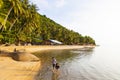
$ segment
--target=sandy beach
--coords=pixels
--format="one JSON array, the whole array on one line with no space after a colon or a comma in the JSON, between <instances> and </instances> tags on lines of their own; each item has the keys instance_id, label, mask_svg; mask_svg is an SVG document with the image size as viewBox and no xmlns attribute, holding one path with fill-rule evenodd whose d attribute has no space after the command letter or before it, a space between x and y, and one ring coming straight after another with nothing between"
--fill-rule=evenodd
<instances>
[{"instance_id":1,"label":"sandy beach","mask_svg":"<svg viewBox=\"0 0 120 80\"><path fill-rule=\"evenodd\" d=\"M36 76L40 68L40 62L21 62L15 61L9 57L0 57L0 80L34 80L35 76L35 74Z\"/></svg>"},{"instance_id":2,"label":"sandy beach","mask_svg":"<svg viewBox=\"0 0 120 80\"><path fill-rule=\"evenodd\" d=\"M27 52L31 53L36 52L43 50L48 50L61 49L80 49L86 47L95 47L93 46L86 46L72 45L59 45L61 46L57 45L43 45L41 46L0 46L0 50L6 51L9 52L13 52L15 48L18 50Z\"/></svg>"},{"instance_id":3,"label":"sandy beach","mask_svg":"<svg viewBox=\"0 0 120 80\"><path fill-rule=\"evenodd\" d=\"M40 69L41 64L40 61L32 62L25 61L27 62L17 61L14 60L10 57L2 57L4 56L0 57L0 65L1 63L0 68L0 80L35 80L35 76L36 76ZM43 50L47 50L60 49L80 49L86 47L95 47L93 46L73 46L63 45L59 46L55 45L57 46L0 46L0 50L2 51L13 52L16 47L16 50L24 51L30 53L31 53Z\"/></svg>"}]
</instances>

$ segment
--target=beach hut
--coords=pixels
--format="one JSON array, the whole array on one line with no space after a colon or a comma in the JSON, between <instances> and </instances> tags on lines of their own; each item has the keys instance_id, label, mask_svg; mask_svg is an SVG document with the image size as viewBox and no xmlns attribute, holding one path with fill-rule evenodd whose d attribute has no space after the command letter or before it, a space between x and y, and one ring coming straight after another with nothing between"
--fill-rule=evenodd
<instances>
[{"instance_id":1,"label":"beach hut","mask_svg":"<svg viewBox=\"0 0 120 80\"><path fill-rule=\"evenodd\" d=\"M50 39L48 40L52 43L51 44L55 45L53 44L57 44L61 45L62 43L62 42L55 40Z\"/></svg>"},{"instance_id":2,"label":"beach hut","mask_svg":"<svg viewBox=\"0 0 120 80\"><path fill-rule=\"evenodd\" d=\"M43 41L42 45L43 44L48 45L59 45L63 44L63 43L57 40L49 39L50 40Z\"/></svg>"}]
</instances>

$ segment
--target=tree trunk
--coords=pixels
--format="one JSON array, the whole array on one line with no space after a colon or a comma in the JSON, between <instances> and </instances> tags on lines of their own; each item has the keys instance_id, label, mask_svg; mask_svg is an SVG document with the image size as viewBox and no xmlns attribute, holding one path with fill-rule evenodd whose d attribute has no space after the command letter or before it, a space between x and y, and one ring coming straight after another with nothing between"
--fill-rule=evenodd
<instances>
[{"instance_id":1,"label":"tree trunk","mask_svg":"<svg viewBox=\"0 0 120 80\"><path fill-rule=\"evenodd\" d=\"M17 19L18 18L16 18L10 27L9 30L10 31L15 23L16 23Z\"/></svg>"},{"instance_id":2,"label":"tree trunk","mask_svg":"<svg viewBox=\"0 0 120 80\"><path fill-rule=\"evenodd\" d=\"M6 23L8 19L8 17L10 14L13 8L13 5L9 10L6 17L4 21L4 25L3 23L2 26L5 30L6 28Z\"/></svg>"}]
</instances>

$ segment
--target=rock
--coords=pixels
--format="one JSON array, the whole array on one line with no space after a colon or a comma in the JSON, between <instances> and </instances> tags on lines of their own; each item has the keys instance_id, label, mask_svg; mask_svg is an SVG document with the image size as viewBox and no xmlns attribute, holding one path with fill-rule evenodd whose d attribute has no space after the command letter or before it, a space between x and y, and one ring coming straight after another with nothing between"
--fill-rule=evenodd
<instances>
[{"instance_id":1,"label":"rock","mask_svg":"<svg viewBox=\"0 0 120 80\"><path fill-rule=\"evenodd\" d=\"M11 56L14 60L21 61L39 61L39 58L32 54L24 52L13 52L11 55Z\"/></svg>"}]
</instances>

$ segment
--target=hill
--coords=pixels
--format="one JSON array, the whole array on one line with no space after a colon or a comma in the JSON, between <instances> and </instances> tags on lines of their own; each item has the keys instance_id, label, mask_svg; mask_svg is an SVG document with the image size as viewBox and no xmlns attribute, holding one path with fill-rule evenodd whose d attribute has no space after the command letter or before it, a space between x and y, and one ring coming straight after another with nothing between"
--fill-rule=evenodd
<instances>
[{"instance_id":1,"label":"hill","mask_svg":"<svg viewBox=\"0 0 120 80\"><path fill-rule=\"evenodd\" d=\"M44 41L51 39L60 41L64 44L71 45L75 44L80 45L84 45L82 44L89 45L95 45L95 40L93 39L89 36L83 36L77 32L68 29L49 18L44 15L42 15L37 12L36 5L32 4L30 4L28 0L16 0L18 1L10 0L1 0L0 5L0 44L6 44L4 43L13 44L19 45L17 44L23 44L23 45L27 43L36 44L40 44Z\"/></svg>"}]
</instances>

